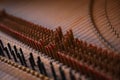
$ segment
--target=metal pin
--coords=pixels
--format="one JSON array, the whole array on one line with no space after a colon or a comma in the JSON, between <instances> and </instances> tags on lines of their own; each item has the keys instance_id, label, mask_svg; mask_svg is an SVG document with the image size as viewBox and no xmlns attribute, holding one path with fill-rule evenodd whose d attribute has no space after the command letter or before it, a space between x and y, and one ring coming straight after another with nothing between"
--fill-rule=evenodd
<instances>
[{"instance_id":1,"label":"metal pin","mask_svg":"<svg viewBox=\"0 0 120 80\"><path fill-rule=\"evenodd\" d=\"M23 64L24 66L24 63L20 54L19 52L18 54L18 58L20 61L22 66Z\"/></svg>"},{"instance_id":2,"label":"metal pin","mask_svg":"<svg viewBox=\"0 0 120 80\"><path fill-rule=\"evenodd\" d=\"M76 80L71 70L70 69L69 75L70 73L70 79L72 80Z\"/></svg>"},{"instance_id":3,"label":"metal pin","mask_svg":"<svg viewBox=\"0 0 120 80\"><path fill-rule=\"evenodd\" d=\"M41 62L42 68L44 72L44 75L47 76L47 73L43 62Z\"/></svg>"},{"instance_id":4,"label":"metal pin","mask_svg":"<svg viewBox=\"0 0 120 80\"><path fill-rule=\"evenodd\" d=\"M57 76L53 66L52 62L50 62L52 72L54 79L55 80L57 80Z\"/></svg>"},{"instance_id":5,"label":"metal pin","mask_svg":"<svg viewBox=\"0 0 120 80\"><path fill-rule=\"evenodd\" d=\"M15 62L18 62L15 54L13 50L12 49L11 53L13 56Z\"/></svg>"},{"instance_id":6,"label":"metal pin","mask_svg":"<svg viewBox=\"0 0 120 80\"><path fill-rule=\"evenodd\" d=\"M0 54L1 56L5 56L2 48L1 47L0 45Z\"/></svg>"},{"instance_id":7,"label":"metal pin","mask_svg":"<svg viewBox=\"0 0 120 80\"><path fill-rule=\"evenodd\" d=\"M21 48L20 47L20 51L22 59L22 60L25 66L27 67L27 65L23 52Z\"/></svg>"},{"instance_id":8,"label":"metal pin","mask_svg":"<svg viewBox=\"0 0 120 80\"><path fill-rule=\"evenodd\" d=\"M35 70L34 63L31 57L29 57L29 61L33 70Z\"/></svg>"},{"instance_id":9,"label":"metal pin","mask_svg":"<svg viewBox=\"0 0 120 80\"><path fill-rule=\"evenodd\" d=\"M62 80L66 80L66 79L63 69L62 71L62 67L60 65L59 69L61 76Z\"/></svg>"},{"instance_id":10,"label":"metal pin","mask_svg":"<svg viewBox=\"0 0 120 80\"><path fill-rule=\"evenodd\" d=\"M38 58L37 63L40 73L43 74L44 73L41 65L41 60L39 56L36 58Z\"/></svg>"},{"instance_id":11,"label":"metal pin","mask_svg":"<svg viewBox=\"0 0 120 80\"><path fill-rule=\"evenodd\" d=\"M9 52L6 46L4 49L9 59L11 59L10 53Z\"/></svg>"},{"instance_id":12,"label":"metal pin","mask_svg":"<svg viewBox=\"0 0 120 80\"><path fill-rule=\"evenodd\" d=\"M12 51L11 45L9 43L7 44L10 52Z\"/></svg>"},{"instance_id":13,"label":"metal pin","mask_svg":"<svg viewBox=\"0 0 120 80\"><path fill-rule=\"evenodd\" d=\"M0 44L3 49L4 49L4 46L2 40L0 40Z\"/></svg>"},{"instance_id":14,"label":"metal pin","mask_svg":"<svg viewBox=\"0 0 120 80\"><path fill-rule=\"evenodd\" d=\"M36 65L35 62L34 58L32 53L30 53L30 57L32 61L34 66Z\"/></svg>"},{"instance_id":15,"label":"metal pin","mask_svg":"<svg viewBox=\"0 0 120 80\"><path fill-rule=\"evenodd\" d=\"M14 48L17 58L18 56L18 51L15 45L14 44Z\"/></svg>"}]
</instances>

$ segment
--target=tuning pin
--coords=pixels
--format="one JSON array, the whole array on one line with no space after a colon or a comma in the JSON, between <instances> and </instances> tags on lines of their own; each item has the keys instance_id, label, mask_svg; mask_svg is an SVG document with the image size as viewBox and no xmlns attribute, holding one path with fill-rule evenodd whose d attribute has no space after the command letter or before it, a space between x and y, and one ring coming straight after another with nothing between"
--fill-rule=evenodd
<instances>
[{"instance_id":1,"label":"tuning pin","mask_svg":"<svg viewBox=\"0 0 120 80\"><path fill-rule=\"evenodd\" d=\"M43 62L41 62L41 60L39 56L36 58L38 59L37 62L38 67L41 74L43 74L47 76L47 73L45 68Z\"/></svg>"},{"instance_id":2,"label":"tuning pin","mask_svg":"<svg viewBox=\"0 0 120 80\"><path fill-rule=\"evenodd\" d=\"M70 79L72 80L76 80L74 75L73 74L71 68L69 72L70 76Z\"/></svg>"},{"instance_id":3,"label":"tuning pin","mask_svg":"<svg viewBox=\"0 0 120 80\"><path fill-rule=\"evenodd\" d=\"M66 80L65 74L63 70L62 71L62 66L59 66L59 69L61 76L62 79L60 80Z\"/></svg>"},{"instance_id":4,"label":"tuning pin","mask_svg":"<svg viewBox=\"0 0 120 80\"><path fill-rule=\"evenodd\" d=\"M56 54L56 49L54 44L50 44L51 53L52 53L54 59L57 55Z\"/></svg>"},{"instance_id":5,"label":"tuning pin","mask_svg":"<svg viewBox=\"0 0 120 80\"><path fill-rule=\"evenodd\" d=\"M11 59L10 53L9 52L6 46L4 49L9 59Z\"/></svg>"},{"instance_id":6,"label":"tuning pin","mask_svg":"<svg viewBox=\"0 0 120 80\"><path fill-rule=\"evenodd\" d=\"M12 51L11 45L9 43L7 44L10 52Z\"/></svg>"},{"instance_id":7,"label":"tuning pin","mask_svg":"<svg viewBox=\"0 0 120 80\"><path fill-rule=\"evenodd\" d=\"M53 52L53 49L49 44L48 48L50 52L52 58L55 58L55 56Z\"/></svg>"},{"instance_id":8,"label":"tuning pin","mask_svg":"<svg viewBox=\"0 0 120 80\"><path fill-rule=\"evenodd\" d=\"M5 56L5 55L2 48L1 47L0 45L0 55Z\"/></svg>"},{"instance_id":9,"label":"tuning pin","mask_svg":"<svg viewBox=\"0 0 120 80\"><path fill-rule=\"evenodd\" d=\"M63 33L62 32L61 27L57 27L59 28L56 28L56 32L54 33L57 35L55 35L58 39L58 41L61 41L63 37Z\"/></svg>"},{"instance_id":10,"label":"tuning pin","mask_svg":"<svg viewBox=\"0 0 120 80\"><path fill-rule=\"evenodd\" d=\"M18 53L18 58L21 63L21 65L23 65L24 67L24 63L20 53Z\"/></svg>"},{"instance_id":11,"label":"tuning pin","mask_svg":"<svg viewBox=\"0 0 120 80\"><path fill-rule=\"evenodd\" d=\"M59 57L60 55L61 62L64 62L62 63L66 64L65 58L63 54L63 53L60 52Z\"/></svg>"},{"instance_id":12,"label":"tuning pin","mask_svg":"<svg viewBox=\"0 0 120 80\"><path fill-rule=\"evenodd\" d=\"M65 61L68 66L72 66L73 67L74 66L70 59L70 56L68 55L64 55Z\"/></svg>"},{"instance_id":13,"label":"tuning pin","mask_svg":"<svg viewBox=\"0 0 120 80\"><path fill-rule=\"evenodd\" d=\"M32 43L30 38L28 37L26 37L27 39L26 38L27 42L26 43L30 46L32 46Z\"/></svg>"},{"instance_id":14,"label":"tuning pin","mask_svg":"<svg viewBox=\"0 0 120 80\"><path fill-rule=\"evenodd\" d=\"M16 54L17 52L18 54L18 51L15 45L13 46Z\"/></svg>"},{"instance_id":15,"label":"tuning pin","mask_svg":"<svg viewBox=\"0 0 120 80\"><path fill-rule=\"evenodd\" d=\"M39 50L39 43L40 42L36 41L36 46L37 48L35 49Z\"/></svg>"},{"instance_id":16,"label":"tuning pin","mask_svg":"<svg viewBox=\"0 0 120 80\"><path fill-rule=\"evenodd\" d=\"M54 79L55 80L57 80L57 76L53 66L52 62L50 62L50 65L52 72Z\"/></svg>"},{"instance_id":17,"label":"tuning pin","mask_svg":"<svg viewBox=\"0 0 120 80\"><path fill-rule=\"evenodd\" d=\"M13 57L15 62L18 62L15 54L13 50L12 49L11 53Z\"/></svg>"},{"instance_id":18,"label":"tuning pin","mask_svg":"<svg viewBox=\"0 0 120 80\"><path fill-rule=\"evenodd\" d=\"M41 62L41 65L45 76L47 76L47 73L43 62Z\"/></svg>"},{"instance_id":19,"label":"tuning pin","mask_svg":"<svg viewBox=\"0 0 120 80\"><path fill-rule=\"evenodd\" d=\"M41 48L42 48L42 52L45 52L45 45L43 40L40 40Z\"/></svg>"},{"instance_id":20,"label":"tuning pin","mask_svg":"<svg viewBox=\"0 0 120 80\"><path fill-rule=\"evenodd\" d=\"M20 47L20 51L23 62L26 67L27 67L27 65L23 52L21 48Z\"/></svg>"},{"instance_id":21,"label":"tuning pin","mask_svg":"<svg viewBox=\"0 0 120 80\"><path fill-rule=\"evenodd\" d=\"M34 58L32 53L30 53L30 58L34 66L36 65L35 62Z\"/></svg>"},{"instance_id":22,"label":"tuning pin","mask_svg":"<svg viewBox=\"0 0 120 80\"><path fill-rule=\"evenodd\" d=\"M37 44L36 40L33 41L34 45L34 49L38 50L37 45Z\"/></svg>"},{"instance_id":23,"label":"tuning pin","mask_svg":"<svg viewBox=\"0 0 120 80\"><path fill-rule=\"evenodd\" d=\"M70 37L70 42L74 47L74 36L72 30L69 31Z\"/></svg>"},{"instance_id":24,"label":"tuning pin","mask_svg":"<svg viewBox=\"0 0 120 80\"><path fill-rule=\"evenodd\" d=\"M18 56L18 51L15 45L14 46L14 50L16 54L17 58Z\"/></svg>"},{"instance_id":25,"label":"tuning pin","mask_svg":"<svg viewBox=\"0 0 120 80\"><path fill-rule=\"evenodd\" d=\"M29 61L32 69L35 70L33 59L30 57L29 56Z\"/></svg>"},{"instance_id":26,"label":"tuning pin","mask_svg":"<svg viewBox=\"0 0 120 80\"><path fill-rule=\"evenodd\" d=\"M2 48L3 50L4 48L4 46L2 40L0 40L0 44Z\"/></svg>"},{"instance_id":27,"label":"tuning pin","mask_svg":"<svg viewBox=\"0 0 120 80\"><path fill-rule=\"evenodd\" d=\"M39 56L36 58L38 59L37 62L38 67L41 74L45 74L44 73L43 69L41 65L41 60Z\"/></svg>"},{"instance_id":28,"label":"tuning pin","mask_svg":"<svg viewBox=\"0 0 120 80\"><path fill-rule=\"evenodd\" d=\"M44 52L42 50L42 46L40 42L39 41L38 48L40 49L38 49L40 52Z\"/></svg>"},{"instance_id":29,"label":"tuning pin","mask_svg":"<svg viewBox=\"0 0 120 80\"><path fill-rule=\"evenodd\" d=\"M63 43L64 50L67 51L68 51L68 45L69 47L67 40L64 39L62 45Z\"/></svg>"},{"instance_id":30,"label":"tuning pin","mask_svg":"<svg viewBox=\"0 0 120 80\"><path fill-rule=\"evenodd\" d=\"M45 46L45 50L46 52L45 53L49 56L51 56L48 46Z\"/></svg>"}]
</instances>

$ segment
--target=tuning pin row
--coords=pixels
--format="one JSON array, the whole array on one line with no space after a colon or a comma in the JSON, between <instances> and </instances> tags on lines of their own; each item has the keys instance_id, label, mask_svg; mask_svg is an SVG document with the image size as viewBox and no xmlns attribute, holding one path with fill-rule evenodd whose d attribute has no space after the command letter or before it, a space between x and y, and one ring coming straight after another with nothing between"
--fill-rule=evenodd
<instances>
[{"instance_id":1,"label":"tuning pin row","mask_svg":"<svg viewBox=\"0 0 120 80\"><path fill-rule=\"evenodd\" d=\"M5 56L5 53L9 59L12 59L13 58L15 62L18 62L18 58L22 65L26 66L27 67L26 60L25 60L24 54L23 54L22 49L20 49L20 53L17 52L17 48L14 46L15 49L16 51L14 51L11 47L11 45L9 43L7 44L8 45L8 48L7 47L4 47L4 49L1 48L0 46L0 51L3 51L1 52L2 53L2 56ZM3 55L4 54L4 55Z\"/></svg>"}]
</instances>

